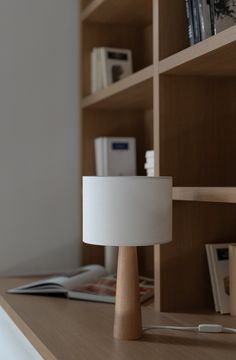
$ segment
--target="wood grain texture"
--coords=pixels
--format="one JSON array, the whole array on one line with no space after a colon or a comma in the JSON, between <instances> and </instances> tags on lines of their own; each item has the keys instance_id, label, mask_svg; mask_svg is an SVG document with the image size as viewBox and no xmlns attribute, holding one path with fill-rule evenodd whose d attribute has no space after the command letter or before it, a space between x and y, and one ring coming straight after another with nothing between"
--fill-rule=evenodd
<instances>
[{"instance_id":1,"label":"wood grain texture","mask_svg":"<svg viewBox=\"0 0 236 360\"><path fill-rule=\"evenodd\" d=\"M160 89L159 68L160 46L160 31L161 27L160 22L160 2L153 0L153 64L154 68L153 89L153 95L154 99L153 104L153 134L154 156L154 160L155 164L154 166L155 176L160 176L160 110ZM161 308L160 303L160 293L161 289L160 284L160 245L155 245L154 248L154 295L155 309L159 312Z\"/></svg>"},{"instance_id":2,"label":"wood grain texture","mask_svg":"<svg viewBox=\"0 0 236 360\"><path fill-rule=\"evenodd\" d=\"M122 340L134 340L139 339L142 335L141 307L140 303L139 284L139 280L137 256L137 247L128 247L122 246L119 247L117 276L116 297L115 309L114 332L114 338Z\"/></svg>"},{"instance_id":3,"label":"wood grain texture","mask_svg":"<svg viewBox=\"0 0 236 360\"><path fill-rule=\"evenodd\" d=\"M59 360L102 360L106 359L119 360L154 360L158 359L167 360L173 359L178 360L186 359L191 360L216 360L220 359L235 360L236 340L234 333L224 336L220 334L196 334L191 332L155 331L144 334L143 338L138 341L114 341L112 332L114 312L114 305L69 300L61 298L54 298L39 296L9 295L4 293L5 289L13 287L31 281L30 279L0 279L0 285L1 293L14 310L53 354ZM236 327L236 318L234 317L211 314L187 314L155 313L150 305L142 308L144 325L195 325L201 323L217 323L231 327Z\"/></svg>"},{"instance_id":4,"label":"wood grain texture","mask_svg":"<svg viewBox=\"0 0 236 360\"><path fill-rule=\"evenodd\" d=\"M236 316L236 246L234 245L229 245L229 291L230 289L229 305L230 313L232 316Z\"/></svg>"},{"instance_id":5,"label":"wood grain texture","mask_svg":"<svg viewBox=\"0 0 236 360\"><path fill-rule=\"evenodd\" d=\"M115 109L136 109L142 110L150 108L152 105L153 98L152 95L153 70L153 66L150 66L137 72L99 91L82 99L82 109L104 109L108 110Z\"/></svg>"},{"instance_id":6,"label":"wood grain texture","mask_svg":"<svg viewBox=\"0 0 236 360\"><path fill-rule=\"evenodd\" d=\"M236 144L235 140L236 128L235 116L236 110L235 94L236 82L235 78L188 77L173 76L161 76L160 81L160 163L161 175L173 175L173 186L182 187L206 187L210 186L217 187L235 186L236 182L236 168L232 165L236 160Z\"/></svg>"},{"instance_id":7,"label":"wood grain texture","mask_svg":"<svg viewBox=\"0 0 236 360\"><path fill-rule=\"evenodd\" d=\"M213 300L205 248L205 243L222 243L235 242L236 225L235 221L236 215L236 204L212 203L207 203L176 201L173 208L173 239L172 243L161 246L160 264L161 290L160 294L161 298L161 307L162 311L174 311L178 312L199 311L208 311L214 309Z\"/></svg>"},{"instance_id":8,"label":"wood grain texture","mask_svg":"<svg viewBox=\"0 0 236 360\"><path fill-rule=\"evenodd\" d=\"M158 31L156 35L159 39L159 56L158 60L161 60L186 48L189 46L187 27L187 20L185 4L185 0L173 0L169 1L163 0L153 0L157 3L156 6L153 2L153 6L159 7L158 11L154 12L154 22L158 16L159 26Z\"/></svg>"},{"instance_id":9,"label":"wood grain texture","mask_svg":"<svg viewBox=\"0 0 236 360\"><path fill-rule=\"evenodd\" d=\"M152 0L128 0L124 1L110 0L93 0L83 11L81 14L81 21L86 22L102 24L114 24L125 25L142 26L149 25L152 21Z\"/></svg>"},{"instance_id":10,"label":"wood grain texture","mask_svg":"<svg viewBox=\"0 0 236 360\"><path fill-rule=\"evenodd\" d=\"M236 188L234 187L174 187L173 190L173 200L186 201L215 202L232 203L236 203Z\"/></svg>"},{"instance_id":11,"label":"wood grain texture","mask_svg":"<svg viewBox=\"0 0 236 360\"><path fill-rule=\"evenodd\" d=\"M160 60L159 69L160 74L191 75L223 76L236 76L236 25L235 25L218 34L173 55L161 61Z\"/></svg>"},{"instance_id":12,"label":"wood grain texture","mask_svg":"<svg viewBox=\"0 0 236 360\"><path fill-rule=\"evenodd\" d=\"M43 359L48 360L57 360L54 356L48 349L34 333L30 328L20 317L12 308L2 296L0 296L0 305L5 311L18 328L28 340L36 350L42 357Z\"/></svg>"}]
</instances>

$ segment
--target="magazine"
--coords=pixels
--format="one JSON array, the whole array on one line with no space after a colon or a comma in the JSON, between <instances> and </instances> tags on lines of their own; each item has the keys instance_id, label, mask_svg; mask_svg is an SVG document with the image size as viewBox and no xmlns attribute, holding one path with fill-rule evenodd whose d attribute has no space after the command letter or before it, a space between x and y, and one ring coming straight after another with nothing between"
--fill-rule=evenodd
<instances>
[{"instance_id":1,"label":"magazine","mask_svg":"<svg viewBox=\"0 0 236 360\"><path fill-rule=\"evenodd\" d=\"M222 244L206 244L207 255L208 259L209 270L212 288L213 295L215 306L215 310L220 312L221 314L225 314L229 313L229 253L228 249L229 243Z\"/></svg>"},{"instance_id":2,"label":"magazine","mask_svg":"<svg viewBox=\"0 0 236 360\"><path fill-rule=\"evenodd\" d=\"M116 279L116 275L108 275L104 267L100 265L90 265L81 267L72 272L56 276L54 276L27 284L13 289L8 290L8 293L15 294L24 294L64 296L70 299L85 300L90 301L110 303L115 303ZM140 297L140 301L143 302L153 297L154 293L154 280L146 277L139 277Z\"/></svg>"}]
</instances>

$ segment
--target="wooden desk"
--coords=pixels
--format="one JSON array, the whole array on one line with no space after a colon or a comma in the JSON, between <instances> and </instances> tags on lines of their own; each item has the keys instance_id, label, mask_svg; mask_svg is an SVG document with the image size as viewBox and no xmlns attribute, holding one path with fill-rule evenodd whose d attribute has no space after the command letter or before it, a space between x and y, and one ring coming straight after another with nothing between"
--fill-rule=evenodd
<instances>
[{"instance_id":1,"label":"wooden desk","mask_svg":"<svg viewBox=\"0 0 236 360\"><path fill-rule=\"evenodd\" d=\"M159 331L152 333L146 333L140 341L120 341L114 340L112 334L114 305L102 304L47 297L4 294L5 290L24 283L26 279L0 279L0 291L4 298L56 358L62 360L133 360L173 360L211 360L219 359L236 360L236 334L198 334L189 332ZM143 306L143 324L182 325L194 325L207 322L218 323L231 327L236 327L236 318L228 316L212 315L178 314L154 313L151 306Z\"/></svg>"}]
</instances>

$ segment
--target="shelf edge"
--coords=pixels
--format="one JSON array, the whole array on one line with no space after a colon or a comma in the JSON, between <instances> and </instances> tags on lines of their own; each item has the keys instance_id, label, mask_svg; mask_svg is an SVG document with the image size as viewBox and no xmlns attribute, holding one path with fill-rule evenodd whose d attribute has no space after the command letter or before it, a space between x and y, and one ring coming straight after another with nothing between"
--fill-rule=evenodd
<instances>
[{"instance_id":1,"label":"shelf edge","mask_svg":"<svg viewBox=\"0 0 236 360\"><path fill-rule=\"evenodd\" d=\"M175 69L191 62L196 61L202 57L208 55L213 52L219 51L224 47L233 43L236 42L236 25L235 25L223 31L216 35L214 35L209 38L198 43L183 50L164 59L159 62L159 74L165 74L172 73Z\"/></svg>"},{"instance_id":2,"label":"shelf edge","mask_svg":"<svg viewBox=\"0 0 236 360\"><path fill-rule=\"evenodd\" d=\"M215 202L232 203L236 203L236 187L173 187L173 200L180 201L186 201L207 202Z\"/></svg>"},{"instance_id":3,"label":"shelf edge","mask_svg":"<svg viewBox=\"0 0 236 360\"><path fill-rule=\"evenodd\" d=\"M153 77L153 65L151 65L147 67L111 85L110 86L99 91L94 94L88 96L83 98L81 102L81 105L83 109L88 108L92 106L117 94L139 84Z\"/></svg>"}]
</instances>

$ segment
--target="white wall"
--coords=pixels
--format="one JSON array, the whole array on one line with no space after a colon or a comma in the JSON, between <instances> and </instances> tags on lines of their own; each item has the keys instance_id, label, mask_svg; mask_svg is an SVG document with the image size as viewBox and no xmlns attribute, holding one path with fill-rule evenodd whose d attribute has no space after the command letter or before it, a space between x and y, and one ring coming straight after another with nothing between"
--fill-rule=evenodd
<instances>
[{"instance_id":1,"label":"white wall","mask_svg":"<svg viewBox=\"0 0 236 360\"><path fill-rule=\"evenodd\" d=\"M78 187L79 183L78 168L78 18L78 0L0 0L0 274L19 274L55 271L78 266L79 248L79 200Z\"/></svg>"}]
</instances>

